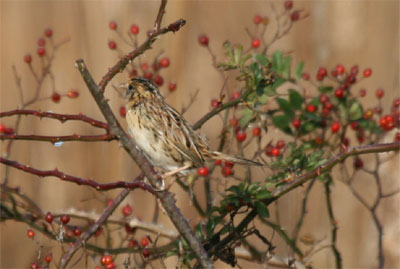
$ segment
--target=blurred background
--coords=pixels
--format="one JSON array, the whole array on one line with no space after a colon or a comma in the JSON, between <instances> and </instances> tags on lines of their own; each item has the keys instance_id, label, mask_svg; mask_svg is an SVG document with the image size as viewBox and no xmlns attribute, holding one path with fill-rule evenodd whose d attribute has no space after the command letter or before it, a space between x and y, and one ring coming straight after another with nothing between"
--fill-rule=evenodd
<instances>
[{"instance_id":1,"label":"blurred background","mask_svg":"<svg viewBox=\"0 0 400 269\"><path fill-rule=\"evenodd\" d=\"M56 43L67 38L71 40L58 50L51 70L55 78L57 92L64 93L75 88L80 94L78 99L61 98L59 104L46 99L35 104L30 108L72 114L80 113L104 121L74 65L75 59L84 59L95 80L99 81L105 73L118 59L118 52L108 49L108 41L115 40L120 50L125 53L131 50L108 26L110 21L117 22L119 31L124 34L128 32L132 23L140 27L139 42L144 41L147 30L152 29L160 1L9 1L1 0L1 19L0 111L16 110L20 101L12 66L14 65L21 79L24 95L28 100L32 95L37 84L24 60L24 54L32 53L34 69L40 70L40 61L36 53L38 40L48 26L54 30L53 38ZM340 63L348 69L355 64L361 69L372 67L372 77L359 83L356 88L366 88L367 94L364 104L377 102L374 93L377 88L384 88L383 108L388 107L399 94L399 1L294 1L294 8L310 16L294 24L289 34L274 44L269 52L279 49L290 53L294 63L305 61L304 70L314 78L318 67L323 66L330 70ZM177 89L166 98L172 106L179 110L190 101L190 95L199 90L197 98L184 117L192 124L210 109L210 100L217 98L224 82L219 74L212 66L212 58L206 49L198 44L198 35L205 34L209 35L211 48L219 60L223 59L222 43L226 40L250 47L251 39L245 29L254 32L253 18L256 14L272 18L265 37L272 36L276 28L271 11L271 4L278 10L283 9L283 1L170 1L167 5L163 26L182 17L188 22L179 32L162 36L153 46L153 50L142 56L142 61L151 61L160 51L171 60L170 67L163 71L164 83L163 92L168 93L167 82L176 81ZM132 179L139 171L136 165L116 142L104 143L67 142L58 148L47 142L15 141L10 158L42 170L57 168L66 173L103 182ZM369 213L354 197L345 185L336 180L333 190L335 216L338 222L338 247L342 254L344 266L348 268L373 268L377 266L377 233ZM110 191L99 194L89 188L66 183L54 178L40 178L11 168L9 177L10 186L19 186L24 193L33 197L43 211L60 212L71 208L101 212L107 199L115 197L120 191ZM39 246L26 237L27 224L7 222L0 224L1 250L1 268L27 268L38 254ZM385 255L385 268L400 267L400 194L383 200L378 210L380 219L384 226L383 248ZM19 134L56 135L81 134L94 135L102 132L85 124L74 122L61 123L54 120L23 117ZM317 184L312 191L304 226L300 233L329 241L330 231L322 184ZM280 200L278 208L283 228L293 229L300 208L299 202L305 189L299 188ZM121 204L131 203L135 215L146 221L151 221L154 208L154 197L142 191L135 191ZM381 168L385 191L400 188L398 158ZM170 190L176 193L177 204L193 225L199 220L189 202L189 198L177 185ZM123 102L111 87L129 79L127 73L120 73L108 87L105 93L117 115ZM213 148L217 147L221 121L219 117L215 117L201 128L201 132L207 135ZM368 202L376 196L374 181L366 174L358 178L357 186ZM335 266L331 250L327 248L314 255L312 264L317 268L327 268ZM58 245L39 234L36 239L56 254L59 249ZM275 236L278 254L284 257L290 255L289 248ZM48 78L45 82L41 97L50 97L52 87ZM282 137L281 132L271 130L264 139ZM15 125L15 117L0 119L1 124ZM174 228L167 217L162 215L160 221L169 228ZM263 265L238 261L241 266L255 268ZM233 91L239 84L230 76L229 85ZM374 164L374 158L365 158L365 166ZM3 156L7 141L1 141L0 145ZM271 238L272 232L266 228L264 236ZM3 179L5 167L0 165L0 174ZM198 184L195 191L202 192L202 184ZM219 262L220 269L229 266Z\"/></svg>"}]
</instances>

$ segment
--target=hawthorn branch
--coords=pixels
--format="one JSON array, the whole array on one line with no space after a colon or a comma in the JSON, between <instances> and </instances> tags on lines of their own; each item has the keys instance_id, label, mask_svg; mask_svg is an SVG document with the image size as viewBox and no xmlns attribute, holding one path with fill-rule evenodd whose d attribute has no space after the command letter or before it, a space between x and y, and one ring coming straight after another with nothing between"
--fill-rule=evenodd
<instances>
[{"instance_id":1,"label":"hawthorn branch","mask_svg":"<svg viewBox=\"0 0 400 269\"><path fill-rule=\"evenodd\" d=\"M92 142L105 141L110 141L118 139L113 135L109 134L97 135L80 135L76 134L64 136L52 136L30 135L25 135L10 134L6 135L0 135L0 140L22 140L41 141L55 143L59 142L76 141Z\"/></svg>"},{"instance_id":2,"label":"hawthorn branch","mask_svg":"<svg viewBox=\"0 0 400 269\"><path fill-rule=\"evenodd\" d=\"M35 116L41 118L47 118L56 119L63 123L66 121L72 120L85 122L95 127L104 129L108 130L108 126L107 123L102 122L86 116L82 114L75 115L71 114L61 114L49 112L45 112L33 110L18 109L14 110L5 112L0 112L0 118L4 117L8 117L16 115L30 115Z\"/></svg>"},{"instance_id":3,"label":"hawthorn branch","mask_svg":"<svg viewBox=\"0 0 400 269\"><path fill-rule=\"evenodd\" d=\"M149 185L140 180L135 180L132 182L119 181L115 182L102 184L95 181L89 178L85 179L69 175L62 172L57 169L51 170L41 170L25 165L21 164L18 162L10 160L0 157L0 163L7 165L28 173L36 175L40 177L56 177L64 181L75 183L75 184L88 186L100 191L104 191L109 190L120 188L128 189L132 190L133 189L139 188L149 192L155 195L155 190Z\"/></svg>"},{"instance_id":4,"label":"hawthorn branch","mask_svg":"<svg viewBox=\"0 0 400 269\"><path fill-rule=\"evenodd\" d=\"M111 68L109 70L103 77L99 84L100 89L103 93L109 81L117 74L122 70L134 59L145 52L147 50L151 49L151 45L155 42L158 37L169 32L174 32L178 31L181 27L185 25L186 21L182 19L180 19L163 28L160 28L162 17L165 12L166 0L162 0L155 23L154 27L154 31L149 34L146 41L131 52L125 56L120 59L120 61Z\"/></svg>"},{"instance_id":5,"label":"hawthorn branch","mask_svg":"<svg viewBox=\"0 0 400 269\"><path fill-rule=\"evenodd\" d=\"M136 162L143 172L146 177L150 182L153 187L157 187L160 178L155 171L144 155L136 146L133 141L123 130L114 115L103 94L101 87L96 84L86 67L84 61L80 59L76 61L76 65L80 73L103 115L107 121L113 134L117 136L123 147L131 157ZM162 204L169 217L182 236L186 241L203 268L213 268L213 265L199 240L192 229L190 228L189 224L176 205L172 194L167 191L160 192L156 192L155 194ZM62 267L66 266L69 260L63 260Z\"/></svg>"}]
</instances>

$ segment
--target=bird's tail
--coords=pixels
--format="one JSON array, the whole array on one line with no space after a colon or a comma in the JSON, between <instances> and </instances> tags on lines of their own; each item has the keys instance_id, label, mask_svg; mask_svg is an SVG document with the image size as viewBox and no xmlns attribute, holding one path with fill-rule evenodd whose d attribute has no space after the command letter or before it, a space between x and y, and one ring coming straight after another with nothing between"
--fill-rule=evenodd
<instances>
[{"instance_id":1,"label":"bird's tail","mask_svg":"<svg viewBox=\"0 0 400 269\"><path fill-rule=\"evenodd\" d=\"M216 160L222 160L231 162L242 165L260 166L264 166L264 164L254 161L250 160L240 157L233 156L225 154L220 152L214 151L212 155L212 158Z\"/></svg>"}]
</instances>

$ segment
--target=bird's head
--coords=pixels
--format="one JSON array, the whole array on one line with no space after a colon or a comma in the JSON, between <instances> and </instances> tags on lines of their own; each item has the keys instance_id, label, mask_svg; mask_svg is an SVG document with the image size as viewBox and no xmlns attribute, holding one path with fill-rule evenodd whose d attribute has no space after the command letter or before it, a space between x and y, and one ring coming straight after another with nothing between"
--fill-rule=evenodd
<instances>
[{"instance_id":1,"label":"bird's head","mask_svg":"<svg viewBox=\"0 0 400 269\"><path fill-rule=\"evenodd\" d=\"M163 98L157 86L155 85L150 81L144 78L133 78L130 82L125 85L126 88L125 93L125 100L128 102L141 102L149 100L162 100Z\"/></svg>"}]
</instances>

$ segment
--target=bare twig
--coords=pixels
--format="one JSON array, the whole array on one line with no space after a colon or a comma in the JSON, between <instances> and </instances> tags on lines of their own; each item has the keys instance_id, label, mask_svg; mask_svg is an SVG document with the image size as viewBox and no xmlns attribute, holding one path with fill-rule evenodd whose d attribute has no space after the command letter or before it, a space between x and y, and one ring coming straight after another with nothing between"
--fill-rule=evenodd
<instances>
[{"instance_id":1,"label":"bare twig","mask_svg":"<svg viewBox=\"0 0 400 269\"><path fill-rule=\"evenodd\" d=\"M116 140L115 136L110 134L96 135L80 135L76 134L64 136L52 136L30 135L24 135L10 134L8 135L0 135L0 140L21 140L42 141L49 142L53 143L53 144L58 142L77 141L92 142L105 141L109 141Z\"/></svg>"}]
</instances>

